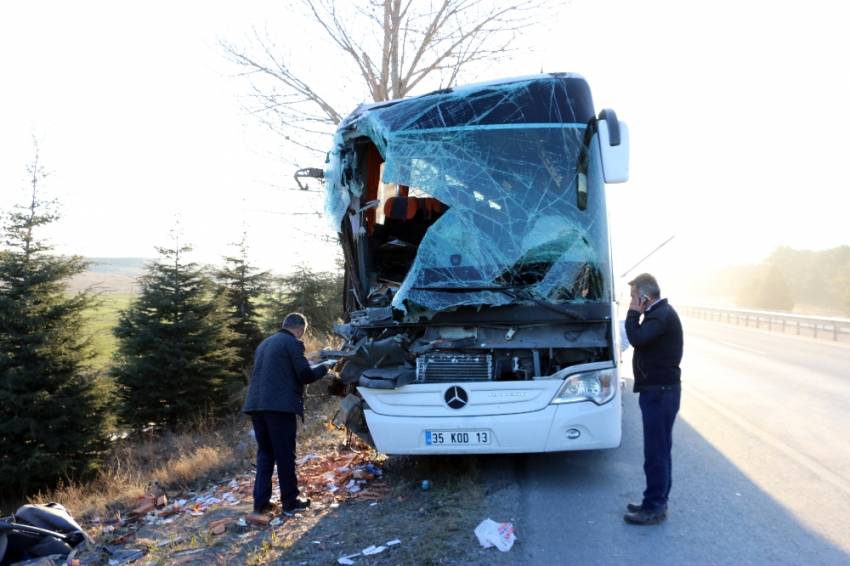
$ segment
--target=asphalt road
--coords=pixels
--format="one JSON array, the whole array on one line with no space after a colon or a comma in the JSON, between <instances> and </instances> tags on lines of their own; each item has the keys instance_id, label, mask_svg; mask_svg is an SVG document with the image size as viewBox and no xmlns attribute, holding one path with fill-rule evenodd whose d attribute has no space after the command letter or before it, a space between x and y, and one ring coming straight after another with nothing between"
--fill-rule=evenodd
<instances>
[{"instance_id":1,"label":"asphalt road","mask_svg":"<svg viewBox=\"0 0 850 566\"><path fill-rule=\"evenodd\" d=\"M637 396L628 392L625 397L624 436L621 448L608 451L526 456L502 461L514 468L519 491L516 527L520 542L512 551L514 560L535 564L850 564L850 346L693 319L684 319L686 334L682 408L674 429L674 480L667 523L649 528L626 525L621 518L627 501L639 502L643 487L641 430Z\"/></svg>"}]
</instances>

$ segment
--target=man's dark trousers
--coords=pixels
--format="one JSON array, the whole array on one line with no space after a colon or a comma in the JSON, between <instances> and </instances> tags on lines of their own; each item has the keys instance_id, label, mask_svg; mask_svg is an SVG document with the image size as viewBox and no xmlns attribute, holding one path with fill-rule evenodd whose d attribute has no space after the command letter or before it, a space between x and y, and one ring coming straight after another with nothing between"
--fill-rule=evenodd
<instances>
[{"instance_id":1,"label":"man's dark trousers","mask_svg":"<svg viewBox=\"0 0 850 566\"><path fill-rule=\"evenodd\" d=\"M672 484L672 461L671 457L673 424L680 405L681 390L679 386L665 388L659 388L640 392L639 405L641 409L643 425L644 457L644 469L646 477L646 485L642 505L645 510L654 512L666 509L667 501Z\"/></svg>"},{"instance_id":2,"label":"man's dark trousers","mask_svg":"<svg viewBox=\"0 0 850 566\"><path fill-rule=\"evenodd\" d=\"M272 476L275 464L277 464L278 476L282 503L285 507L294 503L299 493L295 468L297 422L295 413L273 412L263 411L251 415L253 426L258 447L256 475L253 497L255 510L260 510L270 502L272 491Z\"/></svg>"}]
</instances>

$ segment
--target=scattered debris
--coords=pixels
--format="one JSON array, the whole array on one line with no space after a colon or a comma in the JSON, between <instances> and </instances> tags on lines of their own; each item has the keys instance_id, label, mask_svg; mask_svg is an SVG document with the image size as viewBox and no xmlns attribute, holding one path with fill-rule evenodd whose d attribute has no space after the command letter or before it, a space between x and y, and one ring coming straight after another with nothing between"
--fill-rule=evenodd
<instances>
[{"instance_id":1,"label":"scattered debris","mask_svg":"<svg viewBox=\"0 0 850 566\"><path fill-rule=\"evenodd\" d=\"M299 476L303 492L309 497L315 499L331 496L337 500L355 498L379 498L386 494L386 486L378 481L382 477L383 471L379 466L368 460L366 453L355 453L353 454L335 454L330 457L312 458L303 457L304 463L299 470Z\"/></svg>"},{"instance_id":2,"label":"scattered debris","mask_svg":"<svg viewBox=\"0 0 850 566\"><path fill-rule=\"evenodd\" d=\"M109 518L93 517L90 522L97 526L97 545L79 556L82 564L109 564L117 566L144 559L149 549L173 559L200 553L222 544L189 549L184 546L197 535L228 540L228 535L243 540L256 536L256 529L280 527L287 518L266 513L241 513L242 507L253 500L254 472L245 472L195 491L167 492L158 485L150 485L144 494L131 500L128 505ZM349 500L363 500L372 507L389 495L390 488L384 481L382 467L370 459L370 452L333 451L307 454L297 460L300 489L314 501L313 509L335 510ZM358 556L368 556L385 552L398 540L374 546L343 559L351 560ZM280 506L279 494L275 493L270 503ZM316 549L324 549L325 542L315 541Z\"/></svg>"},{"instance_id":3,"label":"scattered debris","mask_svg":"<svg viewBox=\"0 0 850 566\"><path fill-rule=\"evenodd\" d=\"M185 537L181 536L177 536L177 537L165 539L158 541L155 546L159 548L177 545L185 540Z\"/></svg>"},{"instance_id":4,"label":"scattered debris","mask_svg":"<svg viewBox=\"0 0 850 566\"><path fill-rule=\"evenodd\" d=\"M141 502L133 509L132 514L139 516L145 516L156 508L155 500L151 499L145 499Z\"/></svg>"},{"instance_id":5,"label":"scattered debris","mask_svg":"<svg viewBox=\"0 0 850 566\"><path fill-rule=\"evenodd\" d=\"M483 548L488 548L495 545L500 551L505 552L509 551L512 547L516 539L515 533L512 523L508 522L498 523L488 518L480 523L475 529L474 532L480 543Z\"/></svg>"},{"instance_id":6,"label":"scattered debris","mask_svg":"<svg viewBox=\"0 0 850 566\"><path fill-rule=\"evenodd\" d=\"M378 546L373 545L366 548L361 551L364 556L368 556L378 554L386 550L388 548L382 545Z\"/></svg>"},{"instance_id":7,"label":"scattered debris","mask_svg":"<svg viewBox=\"0 0 850 566\"><path fill-rule=\"evenodd\" d=\"M357 553L343 556L337 559L338 564L349 565L354 564L353 558L361 556L370 556L379 554L387 550L391 547L402 544L400 539L393 539L381 545L372 545L364 549ZM314 544L319 544L318 541L314 541Z\"/></svg>"},{"instance_id":8,"label":"scattered debris","mask_svg":"<svg viewBox=\"0 0 850 566\"><path fill-rule=\"evenodd\" d=\"M210 534L215 535L220 535L225 533L227 529L227 525L233 521L229 518L223 518L209 523L208 527Z\"/></svg>"},{"instance_id":9,"label":"scattered debris","mask_svg":"<svg viewBox=\"0 0 850 566\"><path fill-rule=\"evenodd\" d=\"M271 522L271 518L267 515L258 513L249 513L244 519L249 523L262 526L267 526Z\"/></svg>"},{"instance_id":10,"label":"scattered debris","mask_svg":"<svg viewBox=\"0 0 850 566\"><path fill-rule=\"evenodd\" d=\"M136 561L145 556L147 550L143 548L128 548L130 549L113 548L107 547L106 549L109 555L108 564L110 566L122 566Z\"/></svg>"},{"instance_id":11,"label":"scattered debris","mask_svg":"<svg viewBox=\"0 0 850 566\"><path fill-rule=\"evenodd\" d=\"M180 557L195 554L202 552L207 549L203 548L198 548L196 549L185 550L183 551L177 552L172 556L176 557Z\"/></svg>"},{"instance_id":12,"label":"scattered debris","mask_svg":"<svg viewBox=\"0 0 850 566\"><path fill-rule=\"evenodd\" d=\"M315 460L319 460L320 458L317 454L313 453L310 453L296 460L296 464L298 465L302 465L310 461Z\"/></svg>"}]
</instances>

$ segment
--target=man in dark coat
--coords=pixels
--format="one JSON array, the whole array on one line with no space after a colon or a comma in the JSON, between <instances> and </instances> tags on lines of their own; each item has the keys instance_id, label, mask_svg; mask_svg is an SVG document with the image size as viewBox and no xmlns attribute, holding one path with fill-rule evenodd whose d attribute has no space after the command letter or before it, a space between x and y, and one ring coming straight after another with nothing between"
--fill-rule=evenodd
<instances>
[{"instance_id":1,"label":"man in dark coat","mask_svg":"<svg viewBox=\"0 0 850 566\"><path fill-rule=\"evenodd\" d=\"M681 375L680 364L683 354L683 332L680 320L676 312L666 299L661 299L658 283L652 275L642 274L629 283L631 288L631 301L625 324L628 340L634 348L633 363L634 391L639 394L639 403L642 415L644 448L644 469L646 477L646 487L641 505L629 504L624 518L628 523L645 525L660 523L666 519L667 503L672 483L672 461L671 457L673 424L680 405L681 389Z\"/></svg>"},{"instance_id":2,"label":"man in dark coat","mask_svg":"<svg viewBox=\"0 0 850 566\"><path fill-rule=\"evenodd\" d=\"M299 492L295 470L297 415L303 416L304 409L303 396L304 385L317 381L329 371L327 365L311 366L304 355L304 346L301 339L307 329L307 322L303 314L293 313L286 316L280 331L264 340L256 350L252 374L242 412L251 416L258 448L257 452L256 475L253 493L255 512L265 512L271 509L272 477L275 464L277 465L281 499L284 512L289 512L308 507L311 502L307 499L298 499Z\"/></svg>"}]
</instances>

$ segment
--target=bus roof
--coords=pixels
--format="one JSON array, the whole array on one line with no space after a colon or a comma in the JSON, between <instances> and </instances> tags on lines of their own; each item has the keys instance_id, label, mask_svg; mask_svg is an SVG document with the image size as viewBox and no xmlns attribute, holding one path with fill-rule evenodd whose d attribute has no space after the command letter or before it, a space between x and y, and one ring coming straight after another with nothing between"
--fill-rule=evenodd
<instances>
[{"instance_id":1,"label":"bus roof","mask_svg":"<svg viewBox=\"0 0 850 566\"><path fill-rule=\"evenodd\" d=\"M444 89L410 98L360 105L341 124L339 130L343 137L357 137L364 134L374 139L376 133L387 134L404 131L452 127L539 123L573 123L586 124L595 113L588 84L580 75L568 73L552 73L505 79Z\"/></svg>"}]
</instances>

